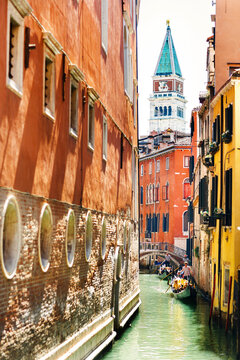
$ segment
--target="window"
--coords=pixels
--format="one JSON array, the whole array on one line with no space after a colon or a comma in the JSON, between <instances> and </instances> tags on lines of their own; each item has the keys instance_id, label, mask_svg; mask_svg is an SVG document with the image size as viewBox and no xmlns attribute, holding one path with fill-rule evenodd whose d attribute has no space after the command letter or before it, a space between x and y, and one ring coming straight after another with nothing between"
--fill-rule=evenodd
<instances>
[{"instance_id":1,"label":"window","mask_svg":"<svg viewBox=\"0 0 240 360\"><path fill-rule=\"evenodd\" d=\"M200 214L201 210L203 211L208 211L208 177L206 176L201 179L200 178L199 187L199 212Z\"/></svg>"},{"instance_id":2,"label":"window","mask_svg":"<svg viewBox=\"0 0 240 360\"><path fill-rule=\"evenodd\" d=\"M167 106L164 106L164 116L167 116Z\"/></svg>"},{"instance_id":3,"label":"window","mask_svg":"<svg viewBox=\"0 0 240 360\"><path fill-rule=\"evenodd\" d=\"M106 259L105 258L106 252L106 246L107 230L107 226L105 217L104 216L102 222L101 239L101 243L100 252L102 260Z\"/></svg>"},{"instance_id":4,"label":"window","mask_svg":"<svg viewBox=\"0 0 240 360\"><path fill-rule=\"evenodd\" d=\"M89 261L91 253L92 245L92 236L93 232L92 217L90 211L87 214L86 222L85 239L85 257L87 262Z\"/></svg>"},{"instance_id":5,"label":"window","mask_svg":"<svg viewBox=\"0 0 240 360\"><path fill-rule=\"evenodd\" d=\"M191 189L190 185L189 178L188 178L184 180L183 185L183 199L187 199L191 194Z\"/></svg>"},{"instance_id":6,"label":"window","mask_svg":"<svg viewBox=\"0 0 240 360\"><path fill-rule=\"evenodd\" d=\"M225 215L226 213L225 221L225 225L227 226L231 226L232 224L232 169L228 169L230 170L225 171Z\"/></svg>"},{"instance_id":7,"label":"window","mask_svg":"<svg viewBox=\"0 0 240 360\"><path fill-rule=\"evenodd\" d=\"M152 174L152 162L150 162L149 165L149 174Z\"/></svg>"},{"instance_id":8,"label":"window","mask_svg":"<svg viewBox=\"0 0 240 360\"><path fill-rule=\"evenodd\" d=\"M75 65L71 64L70 66L69 64L70 82L70 93L69 114L69 134L76 138L78 135L78 97L79 85L79 81L83 79L83 75L79 68Z\"/></svg>"},{"instance_id":9,"label":"window","mask_svg":"<svg viewBox=\"0 0 240 360\"><path fill-rule=\"evenodd\" d=\"M141 176L143 176L144 172L144 168L142 164L141 166Z\"/></svg>"},{"instance_id":10,"label":"window","mask_svg":"<svg viewBox=\"0 0 240 360\"><path fill-rule=\"evenodd\" d=\"M191 156L189 162L189 182L191 183L193 182L194 170L194 156Z\"/></svg>"},{"instance_id":11,"label":"window","mask_svg":"<svg viewBox=\"0 0 240 360\"><path fill-rule=\"evenodd\" d=\"M140 214L140 233L144 232L143 231L143 214Z\"/></svg>"},{"instance_id":12,"label":"window","mask_svg":"<svg viewBox=\"0 0 240 360\"><path fill-rule=\"evenodd\" d=\"M108 136L106 135L108 135L107 120L105 116L103 116L103 158L106 162L107 158L107 140Z\"/></svg>"},{"instance_id":13,"label":"window","mask_svg":"<svg viewBox=\"0 0 240 360\"><path fill-rule=\"evenodd\" d=\"M158 115L158 107L155 107L154 112L154 116L157 117Z\"/></svg>"},{"instance_id":14,"label":"window","mask_svg":"<svg viewBox=\"0 0 240 360\"><path fill-rule=\"evenodd\" d=\"M124 52L124 85L125 91L130 100L131 101L132 101L133 95L133 81L132 62L132 55L130 46L129 35L129 31L124 19L123 28L123 32Z\"/></svg>"},{"instance_id":15,"label":"window","mask_svg":"<svg viewBox=\"0 0 240 360\"><path fill-rule=\"evenodd\" d=\"M169 213L165 213L167 214L163 214L163 221L162 226L163 232L168 232L169 230Z\"/></svg>"},{"instance_id":16,"label":"window","mask_svg":"<svg viewBox=\"0 0 240 360\"><path fill-rule=\"evenodd\" d=\"M88 90L88 145L89 149L93 151L94 150L95 134L95 112L94 108L95 102L99 97L99 96L94 89L89 87Z\"/></svg>"},{"instance_id":17,"label":"window","mask_svg":"<svg viewBox=\"0 0 240 360\"><path fill-rule=\"evenodd\" d=\"M231 103L228 108L225 109L225 131L227 131L227 129L232 136L233 130L233 106Z\"/></svg>"},{"instance_id":18,"label":"window","mask_svg":"<svg viewBox=\"0 0 240 360\"><path fill-rule=\"evenodd\" d=\"M166 201L169 200L169 183L167 182L165 186L162 186L162 199Z\"/></svg>"},{"instance_id":19,"label":"window","mask_svg":"<svg viewBox=\"0 0 240 360\"><path fill-rule=\"evenodd\" d=\"M148 191L148 185L146 188L146 204L148 204L148 194L149 196Z\"/></svg>"},{"instance_id":20,"label":"window","mask_svg":"<svg viewBox=\"0 0 240 360\"><path fill-rule=\"evenodd\" d=\"M78 133L78 87L76 83L71 77L70 84L70 134L75 135L75 137Z\"/></svg>"},{"instance_id":21,"label":"window","mask_svg":"<svg viewBox=\"0 0 240 360\"><path fill-rule=\"evenodd\" d=\"M230 275L230 269L227 267L225 267L224 272L224 302L223 300L224 304L224 305L228 304L229 289Z\"/></svg>"},{"instance_id":22,"label":"window","mask_svg":"<svg viewBox=\"0 0 240 360\"><path fill-rule=\"evenodd\" d=\"M172 114L172 107L170 106L168 106L168 116L171 116Z\"/></svg>"},{"instance_id":23,"label":"window","mask_svg":"<svg viewBox=\"0 0 240 360\"><path fill-rule=\"evenodd\" d=\"M159 182L155 188L155 201L158 202L159 202L159 186L160 188Z\"/></svg>"},{"instance_id":24,"label":"window","mask_svg":"<svg viewBox=\"0 0 240 360\"><path fill-rule=\"evenodd\" d=\"M166 160L166 170L169 170L169 157L167 157Z\"/></svg>"},{"instance_id":25,"label":"window","mask_svg":"<svg viewBox=\"0 0 240 360\"><path fill-rule=\"evenodd\" d=\"M102 46L106 54L107 54L108 46L108 0L101 0L101 30Z\"/></svg>"},{"instance_id":26,"label":"window","mask_svg":"<svg viewBox=\"0 0 240 360\"><path fill-rule=\"evenodd\" d=\"M21 231L20 214L18 204L14 196L9 196L5 203L2 216L3 222L1 233L1 248L0 252L1 256L2 267L4 275L9 279L13 278L16 272L17 265L20 253L21 243Z\"/></svg>"},{"instance_id":27,"label":"window","mask_svg":"<svg viewBox=\"0 0 240 360\"><path fill-rule=\"evenodd\" d=\"M220 142L220 115L218 115L215 120L215 122L213 122L212 133L212 142L216 142L218 145Z\"/></svg>"},{"instance_id":28,"label":"window","mask_svg":"<svg viewBox=\"0 0 240 360\"><path fill-rule=\"evenodd\" d=\"M160 160L157 160L157 162L156 166L157 164L156 168L156 172L160 172Z\"/></svg>"},{"instance_id":29,"label":"window","mask_svg":"<svg viewBox=\"0 0 240 360\"><path fill-rule=\"evenodd\" d=\"M6 81L7 87L20 97L22 96L23 74L23 60L24 38L24 17L28 15L32 10L30 6L26 0L22 0L18 1L14 1L14 5L8 0L8 8L7 31L7 68L6 75L7 73Z\"/></svg>"},{"instance_id":30,"label":"window","mask_svg":"<svg viewBox=\"0 0 240 360\"><path fill-rule=\"evenodd\" d=\"M188 235L188 220L189 216L188 215L188 211L185 211L183 214L183 235Z\"/></svg>"},{"instance_id":31,"label":"window","mask_svg":"<svg viewBox=\"0 0 240 360\"><path fill-rule=\"evenodd\" d=\"M157 232L159 232L160 226L160 214L157 214Z\"/></svg>"},{"instance_id":32,"label":"window","mask_svg":"<svg viewBox=\"0 0 240 360\"><path fill-rule=\"evenodd\" d=\"M159 108L160 117L161 116L163 115L163 109L161 105Z\"/></svg>"},{"instance_id":33,"label":"window","mask_svg":"<svg viewBox=\"0 0 240 360\"><path fill-rule=\"evenodd\" d=\"M143 186L141 186L140 191L140 203L142 206L143 202Z\"/></svg>"},{"instance_id":34,"label":"window","mask_svg":"<svg viewBox=\"0 0 240 360\"><path fill-rule=\"evenodd\" d=\"M40 227L38 240L39 258L40 265L43 272L45 272L48 270L50 263L49 261L51 248L52 227L53 225L52 214L50 206L48 204L44 204L41 211L40 218Z\"/></svg>"},{"instance_id":35,"label":"window","mask_svg":"<svg viewBox=\"0 0 240 360\"><path fill-rule=\"evenodd\" d=\"M213 218L214 213L214 209L217 208L218 189L218 176L214 176L213 178L212 176L212 182L211 199L211 224L212 226L216 226L216 219Z\"/></svg>"},{"instance_id":36,"label":"window","mask_svg":"<svg viewBox=\"0 0 240 360\"><path fill-rule=\"evenodd\" d=\"M67 265L70 267L72 267L74 259L75 248L76 244L76 232L75 217L74 212L71 208L68 213L67 219L66 238L66 253Z\"/></svg>"},{"instance_id":37,"label":"window","mask_svg":"<svg viewBox=\"0 0 240 360\"><path fill-rule=\"evenodd\" d=\"M152 186L150 183L149 188L149 202L151 205L152 201Z\"/></svg>"},{"instance_id":38,"label":"window","mask_svg":"<svg viewBox=\"0 0 240 360\"><path fill-rule=\"evenodd\" d=\"M45 45L44 50L44 59L43 74L44 72L43 81L44 79L43 90L44 95L43 98L43 109L44 114L52 120L54 120L55 114L55 56L61 51L61 46L53 36L50 32L43 32L43 40Z\"/></svg>"},{"instance_id":39,"label":"window","mask_svg":"<svg viewBox=\"0 0 240 360\"><path fill-rule=\"evenodd\" d=\"M189 168L190 158L190 156L184 156L183 159L183 167L185 168Z\"/></svg>"}]
</instances>

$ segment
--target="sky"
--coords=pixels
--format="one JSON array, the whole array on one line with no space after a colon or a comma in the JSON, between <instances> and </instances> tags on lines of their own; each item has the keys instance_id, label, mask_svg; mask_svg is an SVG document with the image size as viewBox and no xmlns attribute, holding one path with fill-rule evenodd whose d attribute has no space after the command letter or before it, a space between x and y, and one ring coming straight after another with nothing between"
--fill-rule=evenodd
<instances>
[{"instance_id":1,"label":"sky","mask_svg":"<svg viewBox=\"0 0 240 360\"><path fill-rule=\"evenodd\" d=\"M141 0L140 7L140 13L138 31L138 64L139 118L139 135L148 135L148 121L150 114L150 104L148 99L152 91L152 79L166 32L166 21L170 19L170 24L172 36L181 70L184 80L184 94L187 100L186 109L186 120L190 123L191 110L199 105L199 91L206 91L207 77L206 67L207 45L206 39L212 35L212 29L211 14L215 14L215 7L212 3L212 0Z\"/></svg>"}]
</instances>

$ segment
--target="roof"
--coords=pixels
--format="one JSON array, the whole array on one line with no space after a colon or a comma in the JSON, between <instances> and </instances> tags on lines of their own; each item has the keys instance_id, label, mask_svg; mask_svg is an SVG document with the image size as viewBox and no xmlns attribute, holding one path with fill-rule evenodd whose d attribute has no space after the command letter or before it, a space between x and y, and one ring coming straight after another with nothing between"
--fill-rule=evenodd
<instances>
[{"instance_id":1,"label":"roof","mask_svg":"<svg viewBox=\"0 0 240 360\"><path fill-rule=\"evenodd\" d=\"M169 25L167 27L167 31L165 36L160 54L158 60L154 75L161 76L167 76L175 74L181 77L182 77L182 75L177 56L172 37L171 33L171 29Z\"/></svg>"}]
</instances>

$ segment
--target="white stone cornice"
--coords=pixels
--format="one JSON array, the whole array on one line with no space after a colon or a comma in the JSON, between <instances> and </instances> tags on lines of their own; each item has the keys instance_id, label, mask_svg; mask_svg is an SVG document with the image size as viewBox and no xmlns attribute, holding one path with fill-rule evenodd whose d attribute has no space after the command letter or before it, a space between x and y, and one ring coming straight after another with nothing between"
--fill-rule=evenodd
<instances>
[{"instance_id":1,"label":"white stone cornice","mask_svg":"<svg viewBox=\"0 0 240 360\"><path fill-rule=\"evenodd\" d=\"M229 90L238 82L240 81L238 80L230 80L230 81L228 80L225 84L219 91L212 100L210 106L212 108L214 108L216 104L219 100L221 96L222 95L223 95Z\"/></svg>"},{"instance_id":2,"label":"white stone cornice","mask_svg":"<svg viewBox=\"0 0 240 360\"><path fill-rule=\"evenodd\" d=\"M80 69L74 64L70 64L69 67L69 71L72 77L78 82L82 81L84 80L84 76Z\"/></svg>"},{"instance_id":3,"label":"white stone cornice","mask_svg":"<svg viewBox=\"0 0 240 360\"><path fill-rule=\"evenodd\" d=\"M94 103L96 101L99 99L99 95L94 88L90 87L87 88L88 95Z\"/></svg>"},{"instance_id":4,"label":"white stone cornice","mask_svg":"<svg viewBox=\"0 0 240 360\"><path fill-rule=\"evenodd\" d=\"M51 32L44 31L43 34L43 40L44 42L53 53L55 55L59 54L62 49L62 47L59 42L55 39Z\"/></svg>"},{"instance_id":5,"label":"white stone cornice","mask_svg":"<svg viewBox=\"0 0 240 360\"><path fill-rule=\"evenodd\" d=\"M26 0L11 0L11 1L14 6L18 11L20 13L22 17L24 17L30 14L33 10L29 4Z\"/></svg>"}]
</instances>

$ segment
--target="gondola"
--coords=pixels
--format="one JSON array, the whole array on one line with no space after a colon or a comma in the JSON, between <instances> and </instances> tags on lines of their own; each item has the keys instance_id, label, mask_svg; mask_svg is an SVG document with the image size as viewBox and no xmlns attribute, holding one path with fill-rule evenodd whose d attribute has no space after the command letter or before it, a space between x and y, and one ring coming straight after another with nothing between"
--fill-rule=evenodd
<instances>
[{"instance_id":1,"label":"gondola","mask_svg":"<svg viewBox=\"0 0 240 360\"><path fill-rule=\"evenodd\" d=\"M171 290L174 297L174 298L182 300L188 300L195 299L196 297L196 289L194 284L189 280L184 279L179 277L174 277L171 284Z\"/></svg>"}]
</instances>

